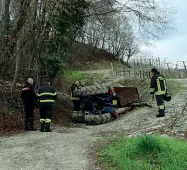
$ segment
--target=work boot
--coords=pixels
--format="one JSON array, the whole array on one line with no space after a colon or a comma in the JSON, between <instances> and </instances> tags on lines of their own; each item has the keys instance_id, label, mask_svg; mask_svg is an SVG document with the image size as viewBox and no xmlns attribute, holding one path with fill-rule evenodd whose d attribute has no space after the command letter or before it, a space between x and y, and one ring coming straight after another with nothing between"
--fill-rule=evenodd
<instances>
[{"instance_id":1,"label":"work boot","mask_svg":"<svg viewBox=\"0 0 187 170\"><path fill-rule=\"evenodd\" d=\"M44 132L45 130L45 122L43 122L42 121L41 126L40 132Z\"/></svg>"},{"instance_id":2,"label":"work boot","mask_svg":"<svg viewBox=\"0 0 187 170\"><path fill-rule=\"evenodd\" d=\"M46 123L45 132L52 132L52 130L50 128L50 123Z\"/></svg>"},{"instance_id":3,"label":"work boot","mask_svg":"<svg viewBox=\"0 0 187 170\"><path fill-rule=\"evenodd\" d=\"M159 113L159 114L155 116L157 117L164 117L166 115L163 113Z\"/></svg>"}]
</instances>

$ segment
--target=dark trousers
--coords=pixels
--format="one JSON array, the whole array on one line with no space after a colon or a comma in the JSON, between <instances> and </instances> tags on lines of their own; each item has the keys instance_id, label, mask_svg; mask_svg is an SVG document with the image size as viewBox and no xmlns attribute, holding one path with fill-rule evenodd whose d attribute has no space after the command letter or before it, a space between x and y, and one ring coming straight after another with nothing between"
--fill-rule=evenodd
<instances>
[{"instance_id":1,"label":"dark trousers","mask_svg":"<svg viewBox=\"0 0 187 170\"><path fill-rule=\"evenodd\" d=\"M158 108L158 110L160 114L164 114L165 112L164 98L164 95L156 95L156 100Z\"/></svg>"},{"instance_id":2,"label":"dark trousers","mask_svg":"<svg viewBox=\"0 0 187 170\"><path fill-rule=\"evenodd\" d=\"M74 107L73 111L80 111L81 110L80 105L81 107L81 100L72 100Z\"/></svg>"},{"instance_id":3,"label":"dark trousers","mask_svg":"<svg viewBox=\"0 0 187 170\"><path fill-rule=\"evenodd\" d=\"M29 103L24 103L24 129L27 130L32 130L34 127L34 105L31 103L27 104Z\"/></svg>"},{"instance_id":4,"label":"dark trousers","mask_svg":"<svg viewBox=\"0 0 187 170\"><path fill-rule=\"evenodd\" d=\"M47 103L40 103L40 121L41 123L45 122L46 123L50 123L51 121L53 109L53 103L49 103L45 102Z\"/></svg>"}]
</instances>

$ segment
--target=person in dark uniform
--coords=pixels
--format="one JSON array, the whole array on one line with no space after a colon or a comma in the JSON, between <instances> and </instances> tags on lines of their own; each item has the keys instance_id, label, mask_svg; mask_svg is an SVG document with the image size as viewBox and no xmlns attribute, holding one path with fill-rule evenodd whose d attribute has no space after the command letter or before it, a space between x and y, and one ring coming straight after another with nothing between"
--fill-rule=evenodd
<instances>
[{"instance_id":1,"label":"person in dark uniform","mask_svg":"<svg viewBox=\"0 0 187 170\"><path fill-rule=\"evenodd\" d=\"M52 119L53 106L57 97L56 91L54 87L50 86L50 84L49 82L45 82L38 90L37 97L38 95L40 106L40 119L41 127L40 131L43 132L52 132L51 128L50 130L51 117Z\"/></svg>"},{"instance_id":2,"label":"person in dark uniform","mask_svg":"<svg viewBox=\"0 0 187 170\"><path fill-rule=\"evenodd\" d=\"M73 111L76 112L76 111L80 111L81 110L80 105L81 107L81 101L80 97L76 96L73 95L73 91L81 88L79 81L77 81L73 83L71 87L71 99L73 103L74 107Z\"/></svg>"},{"instance_id":3,"label":"person in dark uniform","mask_svg":"<svg viewBox=\"0 0 187 170\"><path fill-rule=\"evenodd\" d=\"M37 130L34 127L34 110L35 104L37 100L37 97L34 91L33 84L33 80L32 78L28 78L28 79L23 89L22 88L21 97L23 101L24 109L24 130L26 131L30 130L31 131Z\"/></svg>"},{"instance_id":4,"label":"person in dark uniform","mask_svg":"<svg viewBox=\"0 0 187 170\"><path fill-rule=\"evenodd\" d=\"M163 117L165 116L165 112L164 97L165 93L166 95L167 89L166 80L164 76L160 74L156 68L154 68L151 70L152 76L150 86L150 93L151 95L155 95L156 100L158 108L158 110L159 114L155 116L158 117Z\"/></svg>"}]
</instances>

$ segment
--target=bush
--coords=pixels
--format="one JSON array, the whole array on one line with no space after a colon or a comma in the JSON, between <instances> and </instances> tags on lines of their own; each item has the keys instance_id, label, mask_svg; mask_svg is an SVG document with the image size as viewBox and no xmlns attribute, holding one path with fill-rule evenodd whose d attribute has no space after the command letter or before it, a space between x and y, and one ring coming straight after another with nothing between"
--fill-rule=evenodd
<instances>
[{"instance_id":1,"label":"bush","mask_svg":"<svg viewBox=\"0 0 187 170\"><path fill-rule=\"evenodd\" d=\"M137 140L135 144L136 144L136 150L140 153L138 154L144 155L152 153L157 153L161 152L163 148L162 147L161 143L159 142L158 138L154 137L156 136L144 135L146 136L140 136L138 140Z\"/></svg>"}]
</instances>

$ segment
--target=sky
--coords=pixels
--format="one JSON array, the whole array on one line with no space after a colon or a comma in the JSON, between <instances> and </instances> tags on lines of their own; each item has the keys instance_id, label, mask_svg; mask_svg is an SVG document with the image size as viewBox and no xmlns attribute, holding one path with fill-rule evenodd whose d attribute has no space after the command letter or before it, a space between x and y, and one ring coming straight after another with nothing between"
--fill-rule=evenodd
<instances>
[{"instance_id":1,"label":"sky","mask_svg":"<svg viewBox=\"0 0 187 170\"><path fill-rule=\"evenodd\" d=\"M177 13L172 17L174 17L171 25L174 29L175 30L168 30L167 35L164 39L160 40L154 42L154 47L142 47L143 50L153 53L153 56L157 56L162 58L166 58L167 60L172 62L176 62L184 60L187 61L187 9L186 11L187 4L187 0L164 0L167 2L168 6L174 7L177 11Z\"/></svg>"}]
</instances>

